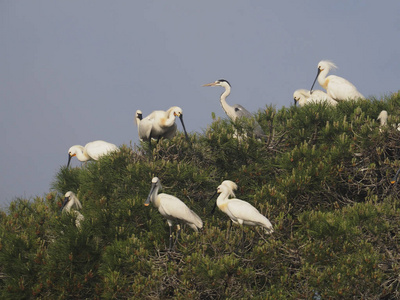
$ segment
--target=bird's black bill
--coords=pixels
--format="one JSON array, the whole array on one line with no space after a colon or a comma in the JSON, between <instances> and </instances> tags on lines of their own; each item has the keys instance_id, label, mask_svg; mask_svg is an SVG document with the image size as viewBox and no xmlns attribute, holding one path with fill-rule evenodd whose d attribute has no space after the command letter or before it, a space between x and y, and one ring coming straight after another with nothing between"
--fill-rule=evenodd
<instances>
[{"instance_id":1,"label":"bird's black bill","mask_svg":"<svg viewBox=\"0 0 400 300\"><path fill-rule=\"evenodd\" d=\"M217 200L216 200L212 210L211 213L211 215L214 214L217 204ZM207 202L207 203L211 201L216 195L217 194L217 190L212 196Z\"/></svg>"},{"instance_id":2,"label":"bird's black bill","mask_svg":"<svg viewBox=\"0 0 400 300\"><path fill-rule=\"evenodd\" d=\"M297 102L295 98L294 101L294 105L297 106Z\"/></svg>"},{"instance_id":3,"label":"bird's black bill","mask_svg":"<svg viewBox=\"0 0 400 300\"><path fill-rule=\"evenodd\" d=\"M62 205L60 209L61 212L65 206L68 202L69 201L69 197L65 197Z\"/></svg>"},{"instance_id":4,"label":"bird's black bill","mask_svg":"<svg viewBox=\"0 0 400 300\"><path fill-rule=\"evenodd\" d=\"M397 181L398 177L400 173L400 169L396 172L395 176L391 179L391 184L395 184Z\"/></svg>"},{"instance_id":5,"label":"bird's black bill","mask_svg":"<svg viewBox=\"0 0 400 300\"><path fill-rule=\"evenodd\" d=\"M68 159L67 168L69 167L71 159L72 159L72 157L69 153L68 155Z\"/></svg>"},{"instance_id":6,"label":"bird's black bill","mask_svg":"<svg viewBox=\"0 0 400 300\"><path fill-rule=\"evenodd\" d=\"M318 67L318 69L317 74L310 90L310 94L312 94L312 91L316 81L317 81L317 79L321 71Z\"/></svg>"},{"instance_id":7,"label":"bird's black bill","mask_svg":"<svg viewBox=\"0 0 400 300\"><path fill-rule=\"evenodd\" d=\"M183 119L183 115L181 114L179 117L183 127L186 139L189 140L188 134L187 134Z\"/></svg>"},{"instance_id":8,"label":"bird's black bill","mask_svg":"<svg viewBox=\"0 0 400 300\"><path fill-rule=\"evenodd\" d=\"M154 182L151 187L151 189L147 198L144 204L146 206L148 206L149 205L151 201L151 197L156 185Z\"/></svg>"}]
</instances>

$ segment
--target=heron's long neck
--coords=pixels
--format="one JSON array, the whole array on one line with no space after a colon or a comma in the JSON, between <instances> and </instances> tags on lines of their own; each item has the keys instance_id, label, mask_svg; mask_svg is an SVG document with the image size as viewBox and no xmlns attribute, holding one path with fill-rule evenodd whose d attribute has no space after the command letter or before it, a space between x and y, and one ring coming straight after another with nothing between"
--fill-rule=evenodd
<instances>
[{"instance_id":1,"label":"heron's long neck","mask_svg":"<svg viewBox=\"0 0 400 300\"><path fill-rule=\"evenodd\" d=\"M231 90L230 86L226 86L225 89L225 91L221 94L220 98L220 102L223 109L228 116L229 117L234 121L236 117L234 108L231 106L227 104L226 99L230 94Z\"/></svg>"},{"instance_id":2,"label":"heron's long neck","mask_svg":"<svg viewBox=\"0 0 400 300\"><path fill-rule=\"evenodd\" d=\"M77 151L76 152L76 156L78 159L78 160L82 162L90 160L90 156L88 156L83 146L79 146Z\"/></svg>"}]
</instances>

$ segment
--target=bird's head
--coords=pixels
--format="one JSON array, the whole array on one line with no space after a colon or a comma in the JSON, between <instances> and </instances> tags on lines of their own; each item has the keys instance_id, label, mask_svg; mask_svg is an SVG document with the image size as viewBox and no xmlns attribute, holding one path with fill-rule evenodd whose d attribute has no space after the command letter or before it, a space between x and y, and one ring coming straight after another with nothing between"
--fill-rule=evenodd
<instances>
[{"instance_id":1,"label":"bird's head","mask_svg":"<svg viewBox=\"0 0 400 300\"><path fill-rule=\"evenodd\" d=\"M141 121L143 116L142 114L142 111L141 110L137 110L136 113L136 118L140 119Z\"/></svg>"},{"instance_id":2,"label":"bird's head","mask_svg":"<svg viewBox=\"0 0 400 300\"><path fill-rule=\"evenodd\" d=\"M318 68L319 72L321 72L325 70L337 69L337 66L332 62L327 60L323 60L318 63Z\"/></svg>"},{"instance_id":3,"label":"bird's head","mask_svg":"<svg viewBox=\"0 0 400 300\"><path fill-rule=\"evenodd\" d=\"M161 183L158 177L154 177L153 176L152 181L151 189L147 198L144 204L146 206L148 206L150 203L151 202L153 193L156 191L156 188L160 189L162 188Z\"/></svg>"},{"instance_id":4,"label":"bird's head","mask_svg":"<svg viewBox=\"0 0 400 300\"><path fill-rule=\"evenodd\" d=\"M225 87L229 86L229 87L231 86L229 82L227 80L223 79L220 79L216 81L211 83L205 84L204 83L203 87L208 86L221 86Z\"/></svg>"},{"instance_id":5,"label":"bird's head","mask_svg":"<svg viewBox=\"0 0 400 300\"><path fill-rule=\"evenodd\" d=\"M68 153L68 159L67 168L69 167L71 159L72 159L72 157L76 156L77 152L77 150L78 150L76 146L73 146L69 148Z\"/></svg>"}]
</instances>

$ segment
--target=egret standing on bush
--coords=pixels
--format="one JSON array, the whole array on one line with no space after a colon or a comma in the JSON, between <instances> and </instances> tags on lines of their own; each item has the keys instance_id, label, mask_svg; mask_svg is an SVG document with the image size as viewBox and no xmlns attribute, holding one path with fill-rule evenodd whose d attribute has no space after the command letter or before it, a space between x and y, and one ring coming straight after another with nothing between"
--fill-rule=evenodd
<instances>
[{"instance_id":1,"label":"egret standing on bush","mask_svg":"<svg viewBox=\"0 0 400 300\"><path fill-rule=\"evenodd\" d=\"M84 162L91 160L98 160L99 158L112 152L119 151L119 149L116 145L101 140L97 140L86 144L85 147L79 145L75 145L69 148L68 153L68 162L67 167L69 167L70 163L72 157L76 156L79 161Z\"/></svg>"},{"instance_id":2,"label":"egret standing on bush","mask_svg":"<svg viewBox=\"0 0 400 300\"><path fill-rule=\"evenodd\" d=\"M236 121L237 118L241 118L254 119L254 116L246 109L242 106L238 104L231 106L226 102L226 98L230 95L231 90L231 86L227 80L221 79L214 82L202 85L203 87L208 86L220 86L225 88L225 91L221 94L220 98L220 102L223 109L228 116L232 121ZM261 138L266 136L260 125L254 120L254 133L256 138Z\"/></svg>"},{"instance_id":3,"label":"egret standing on bush","mask_svg":"<svg viewBox=\"0 0 400 300\"><path fill-rule=\"evenodd\" d=\"M351 100L355 100L359 98L364 99L366 98L358 91L354 85L347 80L341 77L333 75L327 76L328 72L332 69L336 69L337 68L335 64L331 62L326 60L319 61L317 75L310 90L311 95L313 92L312 90L317 80L322 87L327 90L327 94L335 100L338 101Z\"/></svg>"},{"instance_id":4,"label":"egret standing on bush","mask_svg":"<svg viewBox=\"0 0 400 300\"><path fill-rule=\"evenodd\" d=\"M166 219L169 226L169 250L173 249L172 248L172 230L173 222L175 221L179 222L180 221L189 226L198 233L198 229L203 228L203 223L199 216L185 205L181 200L174 196L164 193L158 194L158 191L162 188L161 183L159 178L155 177L152 180L152 184L151 189L145 204L147 206L152 202L153 204ZM177 227L178 229L175 243L176 243L181 229L178 223Z\"/></svg>"},{"instance_id":5,"label":"egret standing on bush","mask_svg":"<svg viewBox=\"0 0 400 300\"><path fill-rule=\"evenodd\" d=\"M65 195L65 197L62 205L61 210L64 214L65 212L69 213L75 217L75 224L77 228L80 228L80 223L84 220L84 216L78 211L76 210L72 210L71 212L71 208L74 206L78 209L79 209L83 208L80 202L76 196L72 191L68 191Z\"/></svg>"},{"instance_id":6,"label":"egret standing on bush","mask_svg":"<svg viewBox=\"0 0 400 300\"><path fill-rule=\"evenodd\" d=\"M273 227L270 221L264 216L253 206L249 203L245 201L238 199L229 199L230 196L234 197L235 195L233 191L237 189L237 185L233 182L229 180L224 180L221 184L217 189L217 193L221 194L217 197L216 203L219 209L229 216L233 223L241 225L262 226L268 234L274 232Z\"/></svg>"},{"instance_id":7,"label":"egret standing on bush","mask_svg":"<svg viewBox=\"0 0 400 300\"><path fill-rule=\"evenodd\" d=\"M151 146L151 139L157 139L157 143L162 137L165 138L170 139L176 135L177 127L175 120L176 117L179 117L183 127L186 139L188 138L183 119L183 113L181 107L173 106L166 111L158 110L153 112L145 118L142 118L142 114L140 110L136 110L136 123L138 130L139 137L141 141L149 141L149 145Z\"/></svg>"}]
</instances>

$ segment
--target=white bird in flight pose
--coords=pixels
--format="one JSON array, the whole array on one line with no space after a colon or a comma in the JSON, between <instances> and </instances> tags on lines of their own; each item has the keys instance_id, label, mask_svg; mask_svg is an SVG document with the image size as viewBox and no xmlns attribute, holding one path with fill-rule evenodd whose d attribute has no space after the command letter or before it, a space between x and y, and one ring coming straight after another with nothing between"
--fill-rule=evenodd
<instances>
[{"instance_id":1,"label":"white bird in flight pose","mask_svg":"<svg viewBox=\"0 0 400 300\"><path fill-rule=\"evenodd\" d=\"M330 105L334 106L337 105L337 102L324 92L319 90L315 90L311 95L310 91L305 89L299 89L294 92L293 96L295 105L297 105L298 102L301 108L305 105L312 103L321 103L325 102Z\"/></svg>"},{"instance_id":2,"label":"white bird in flight pose","mask_svg":"<svg viewBox=\"0 0 400 300\"><path fill-rule=\"evenodd\" d=\"M203 223L200 217L194 212L185 205L181 200L174 196L164 193L158 194L158 191L162 188L160 180L157 176L152 179L152 184L151 189L145 204L147 206L152 202L153 204L166 219L169 226L169 251L172 247L172 227L174 221L180 221L186 224L191 227L194 231L198 232L198 228L199 229L203 227ZM180 228L179 223L177 226L178 230L175 243L176 243L181 229Z\"/></svg>"},{"instance_id":3,"label":"white bird in flight pose","mask_svg":"<svg viewBox=\"0 0 400 300\"><path fill-rule=\"evenodd\" d=\"M327 90L327 94L332 98L337 101L351 100L355 100L360 98L365 100L365 97L358 91L354 85L347 80L341 77L333 75L327 76L328 72L332 69L336 69L337 68L335 64L331 62L326 60L319 61L317 75L315 79L311 88L310 92L312 95L313 91L312 90L317 80L322 87Z\"/></svg>"},{"instance_id":4,"label":"white bird in flight pose","mask_svg":"<svg viewBox=\"0 0 400 300\"><path fill-rule=\"evenodd\" d=\"M225 88L225 91L221 94L220 98L220 102L223 109L228 116L232 121L236 121L237 118L245 118L254 120L254 133L256 138L260 138L265 137L265 134L261 127L255 120L253 115L246 109L242 106L238 104L231 106L226 102L226 98L230 95L231 90L231 86L227 80L221 79L214 82L202 85L203 87L208 86L221 86Z\"/></svg>"},{"instance_id":5,"label":"white bird in flight pose","mask_svg":"<svg viewBox=\"0 0 400 300\"><path fill-rule=\"evenodd\" d=\"M67 167L69 167L72 157L76 156L79 161L84 162L91 160L98 160L99 158L112 152L119 151L119 149L116 145L101 140L97 140L86 144L85 147L79 145L75 145L69 148L68 153L68 162Z\"/></svg>"},{"instance_id":6,"label":"white bird in flight pose","mask_svg":"<svg viewBox=\"0 0 400 300\"><path fill-rule=\"evenodd\" d=\"M80 228L80 223L84 220L84 216L78 211L76 210L72 210L71 212L71 208L74 206L78 209L79 209L83 208L80 202L76 196L72 191L68 191L65 195L65 197L62 205L61 210L64 214L65 212L69 213L75 217L75 224L77 228Z\"/></svg>"},{"instance_id":7,"label":"white bird in flight pose","mask_svg":"<svg viewBox=\"0 0 400 300\"><path fill-rule=\"evenodd\" d=\"M253 206L249 203L245 201L235 198L229 199L230 196L234 197L235 195L233 191L237 189L237 185L233 182L229 180L224 180L221 184L217 189L217 193L220 194L216 200L216 204L220 210L229 216L233 223L243 225L258 226L262 226L268 234L274 232L271 222L264 216Z\"/></svg>"},{"instance_id":8,"label":"white bird in flight pose","mask_svg":"<svg viewBox=\"0 0 400 300\"><path fill-rule=\"evenodd\" d=\"M157 139L157 143L162 137L169 139L173 138L176 134L177 126L175 122L175 118L179 117L183 127L186 138L187 140L188 138L183 119L183 113L181 107L173 106L166 111L158 110L152 112L151 114L144 118L142 116L142 112L139 110L136 111L136 115L135 120L138 130L139 137L141 141L149 141L149 145L151 145L151 139Z\"/></svg>"}]
</instances>

